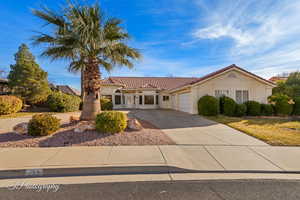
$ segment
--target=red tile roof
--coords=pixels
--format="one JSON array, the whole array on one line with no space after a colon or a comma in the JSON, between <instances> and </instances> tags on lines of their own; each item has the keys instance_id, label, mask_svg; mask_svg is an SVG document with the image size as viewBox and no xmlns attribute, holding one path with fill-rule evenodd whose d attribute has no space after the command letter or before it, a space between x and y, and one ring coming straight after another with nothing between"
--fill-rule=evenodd
<instances>
[{"instance_id":1,"label":"red tile roof","mask_svg":"<svg viewBox=\"0 0 300 200\"><path fill-rule=\"evenodd\" d=\"M268 80L274 82L275 83L279 81L285 81L289 78L287 77L273 76L275 77L272 77Z\"/></svg>"},{"instance_id":2,"label":"red tile roof","mask_svg":"<svg viewBox=\"0 0 300 200\"><path fill-rule=\"evenodd\" d=\"M127 89L135 89L152 88L164 90L167 90L177 86L197 80L199 78L187 77L109 77L109 78L102 81L103 86L104 85L117 85L122 86Z\"/></svg>"},{"instance_id":3,"label":"red tile roof","mask_svg":"<svg viewBox=\"0 0 300 200\"><path fill-rule=\"evenodd\" d=\"M215 76L229 70L234 68L244 72L250 75L251 76L253 76L260 80L268 83L274 85L274 82L267 80L261 77L246 70L237 66L234 64L231 65L226 67L211 73L206 75L202 77L197 79L197 80L184 84L173 88L171 88L171 90L183 87L188 85L192 85L196 83L200 82Z\"/></svg>"},{"instance_id":4,"label":"red tile roof","mask_svg":"<svg viewBox=\"0 0 300 200\"><path fill-rule=\"evenodd\" d=\"M71 86L65 85L57 85L57 89L62 92L66 94L73 95L75 95L80 96L81 94L79 91L74 88L69 87Z\"/></svg>"},{"instance_id":5,"label":"red tile roof","mask_svg":"<svg viewBox=\"0 0 300 200\"><path fill-rule=\"evenodd\" d=\"M125 89L152 88L167 90L172 90L197 83L205 80L215 76L229 70L234 68L238 70L242 71L264 82L274 85L275 84L271 81L267 80L252 73L239 67L234 64L231 65L204 76L200 78L190 77L182 77L184 78L176 77L109 77L109 78L102 81L103 86L104 85L112 85L123 86Z\"/></svg>"}]
</instances>

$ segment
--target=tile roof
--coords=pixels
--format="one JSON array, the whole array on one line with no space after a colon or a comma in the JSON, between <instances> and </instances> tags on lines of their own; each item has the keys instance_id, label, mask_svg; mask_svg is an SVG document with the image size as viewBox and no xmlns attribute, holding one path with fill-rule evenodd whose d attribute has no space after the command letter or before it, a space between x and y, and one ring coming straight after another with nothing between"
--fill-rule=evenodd
<instances>
[{"instance_id":1,"label":"tile roof","mask_svg":"<svg viewBox=\"0 0 300 200\"><path fill-rule=\"evenodd\" d=\"M187 83L197 80L199 78L191 77L109 77L109 78L102 81L103 86L104 85L111 85L122 86L127 89L133 89L152 88L166 90L173 88L174 86L178 86Z\"/></svg>"},{"instance_id":2,"label":"tile roof","mask_svg":"<svg viewBox=\"0 0 300 200\"><path fill-rule=\"evenodd\" d=\"M185 86L192 85L210 78L215 76L224 72L235 68L236 69L244 72L264 82L266 82L272 85L274 85L275 84L271 81L267 80L252 73L239 67L234 64L216 71L204 76L200 78L190 77L182 77L184 78L176 77L109 77L109 78L102 81L103 86L104 85L110 85L123 86L125 89L152 88L167 90L174 90Z\"/></svg>"},{"instance_id":3,"label":"tile roof","mask_svg":"<svg viewBox=\"0 0 300 200\"><path fill-rule=\"evenodd\" d=\"M285 81L289 78L287 77L273 76L275 77L272 77L268 80L274 82L275 83L279 81Z\"/></svg>"},{"instance_id":4,"label":"tile roof","mask_svg":"<svg viewBox=\"0 0 300 200\"><path fill-rule=\"evenodd\" d=\"M57 85L56 88L60 91L66 94L73 95L75 95L80 96L81 94L79 91L74 88L69 87L71 86L65 85Z\"/></svg>"},{"instance_id":5,"label":"tile roof","mask_svg":"<svg viewBox=\"0 0 300 200\"><path fill-rule=\"evenodd\" d=\"M192 81L191 82L175 87L174 87L169 90L172 90L183 87L188 85L192 85L199 82L203 81L217 75L234 68L244 72L261 80L262 81L266 82L272 85L274 85L274 82L265 79L244 69L239 67L234 64L231 65L226 67L211 73L206 75L202 77L197 79L198 80Z\"/></svg>"}]
</instances>

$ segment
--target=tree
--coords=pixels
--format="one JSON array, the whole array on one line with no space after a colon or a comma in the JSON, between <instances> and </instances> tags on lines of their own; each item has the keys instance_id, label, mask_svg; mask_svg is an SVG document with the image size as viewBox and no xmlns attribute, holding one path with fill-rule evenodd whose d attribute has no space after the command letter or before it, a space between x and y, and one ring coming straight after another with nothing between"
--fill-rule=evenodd
<instances>
[{"instance_id":1,"label":"tree","mask_svg":"<svg viewBox=\"0 0 300 200\"><path fill-rule=\"evenodd\" d=\"M33 104L44 102L47 98L50 92L50 89L48 85L47 74L45 71L43 71L35 61L35 57L31 53L26 45L22 44L19 48L18 52L15 54L15 58L16 64L11 66L11 70L8 75L9 83L8 81L9 86L12 90L12 93L16 95L21 97L27 103L32 105Z\"/></svg>"},{"instance_id":2,"label":"tree","mask_svg":"<svg viewBox=\"0 0 300 200\"><path fill-rule=\"evenodd\" d=\"M284 94L289 96L293 96L293 89L284 82L283 81L279 81L278 83L277 81L277 86L273 88L273 89L272 93L275 94Z\"/></svg>"},{"instance_id":3,"label":"tree","mask_svg":"<svg viewBox=\"0 0 300 200\"><path fill-rule=\"evenodd\" d=\"M300 86L300 72L297 71L297 72L290 73L287 80L286 79L286 84L290 86Z\"/></svg>"},{"instance_id":4,"label":"tree","mask_svg":"<svg viewBox=\"0 0 300 200\"><path fill-rule=\"evenodd\" d=\"M290 74L286 82L286 85L291 88L292 88L293 92L292 98L293 97L300 97L300 72L298 71L296 72L294 72Z\"/></svg>"},{"instance_id":5,"label":"tree","mask_svg":"<svg viewBox=\"0 0 300 200\"><path fill-rule=\"evenodd\" d=\"M84 94L83 109L81 115L81 120L93 120L101 110L100 105L100 67L108 71L112 70L116 66L122 66L133 67L132 60L141 58L140 54L137 49L129 47L126 42L129 38L128 33L120 26L121 22L119 19L105 17L100 7L97 3L93 5L81 5L68 2L68 6L59 12L56 12L46 8L39 10L33 10L33 14L46 22L46 24L51 25L52 29L51 33L41 33L34 37L35 44L48 45L42 55L55 59L66 59L70 60L69 71L76 71L83 70L83 84Z\"/></svg>"},{"instance_id":6,"label":"tree","mask_svg":"<svg viewBox=\"0 0 300 200\"><path fill-rule=\"evenodd\" d=\"M296 97L300 97L300 72L292 72L294 73L290 73L287 80L283 82L283 81L277 83L277 87L273 88L273 94L284 94L294 98Z\"/></svg>"}]
</instances>

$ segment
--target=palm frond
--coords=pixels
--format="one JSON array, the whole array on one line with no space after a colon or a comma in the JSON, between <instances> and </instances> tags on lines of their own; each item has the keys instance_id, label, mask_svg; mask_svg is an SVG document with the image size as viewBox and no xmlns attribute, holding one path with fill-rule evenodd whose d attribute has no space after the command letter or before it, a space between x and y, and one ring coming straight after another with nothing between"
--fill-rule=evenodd
<instances>
[{"instance_id":1,"label":"palm frond","mask_svg":"<svg viewBox=\"0 0 300 200\"><path fill-rule=\"evenodd\" d=\"M103 12L98 4L90 6L73 4L71 0L67 2L68 6L59 13L44 7L40 10L32 10L33 14L49 24L54 25L54 28L51 34L45 33L39 33L33 38L34 44L46 44L47 46L42 54L44 56L50 57L54 60L59 59L66 59L70 60L69 71L77 71L82 68L88 67L88 62L97 59L99 65L108 71L112 70L114 66L126 66L130 68L133 66L132 60L139 59L141 56L138 50L127 46L125 42L130 38L129 34L120 26L122 21L116 18L105 18Z\"/></svg>"}]
</instances>

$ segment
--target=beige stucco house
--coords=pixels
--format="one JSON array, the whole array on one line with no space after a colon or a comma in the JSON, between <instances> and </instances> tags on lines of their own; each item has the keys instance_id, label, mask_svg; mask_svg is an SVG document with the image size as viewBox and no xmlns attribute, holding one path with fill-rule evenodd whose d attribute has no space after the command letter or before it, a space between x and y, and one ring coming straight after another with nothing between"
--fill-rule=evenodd
<instances>
[{"instance_id":1,"label":"beige stucco house","mask_svg":"<svg viewBox=\"0 0 300 200\"><path fill-rule=\"evenodd\" d=\"M272 88L276 86L274 83L247 71L233 64L227 67L200 78L159 77L110 77L102 81L101 95L111 99L115 109L125 108L146 109L154 109L159 108L172 109L194 114L198 114L197 103L200 97L207 95L218 97L225 95L235 99L239 104L249 100L254 100L263 103L267 103L267 97L272 94Z\"/></svg>"}]
</instances>

